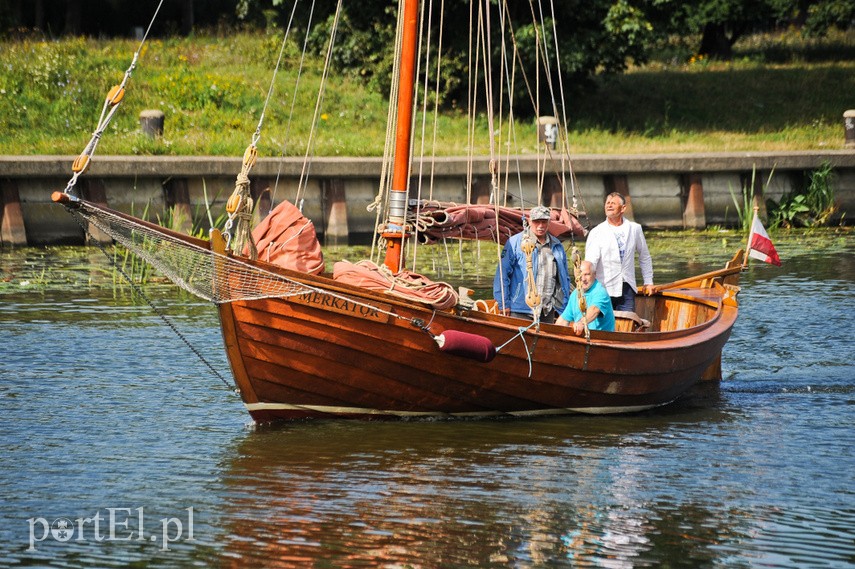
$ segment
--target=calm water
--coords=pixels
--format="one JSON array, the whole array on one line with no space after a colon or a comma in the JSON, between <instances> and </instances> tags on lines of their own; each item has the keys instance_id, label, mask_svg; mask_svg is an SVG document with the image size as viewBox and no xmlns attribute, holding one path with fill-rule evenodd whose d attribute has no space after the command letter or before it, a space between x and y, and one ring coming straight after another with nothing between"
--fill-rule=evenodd
<instances>
[{"instance_id":1,"label":"calm water","mask_svg":"<svg viewBox=\"0 0 855 569\"><path fill-rule=\"evenodd\" d=\"M255 429L237 396L220 381L152 310L121 287L116 289L97 249L0 249L0 457L0 565L102 566L443 567L855 567L855 460L852 447L855 406L852 306L855 295L855 247L849 234L817 252L796 238L780 245L784 268L756 264L743 276L740 319L725 352L723 385L662 410L632 416L444 422L360 423L329 421ZM224 376L229 377L214 309L156 285L148 293L193 346ZM674 252L665 244L657 257L659 276L676 278L710 261L691 252ZM730 255L723 249L714 253L716 269Z\"/></svg>"}]
</instances>

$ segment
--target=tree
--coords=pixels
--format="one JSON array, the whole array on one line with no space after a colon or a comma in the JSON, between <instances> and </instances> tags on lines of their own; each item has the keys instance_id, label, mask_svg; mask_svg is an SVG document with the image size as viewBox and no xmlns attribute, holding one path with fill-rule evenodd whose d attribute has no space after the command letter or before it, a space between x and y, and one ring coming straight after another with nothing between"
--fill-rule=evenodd
<instances>
[{"instance_id":1,"label":"tree","mask_svg":"<svg viewBox=\"0 0 855 569\"><path fill-rule=\"evenodd\" d=\"M752 32L772 29L781 25L798 25L806 35L824 35L832 25L843 28L851 27L855 14L855 0L651 0L645 12L654 24L658 36L663 37L670 34L691 35L701 35L696 54L718 59L728 60L732 58L732 47L739 39Z\"/></svg>"},{"instance_id":2,"label":"tree","mask_svg":"<svg viewBox=\"0 0 855 569\"><path fill-rule=\"evenodd\" d=\"M22 0L0 1L0 35L34 32L50 36L69 35L127 36L137 27L147 27L154 13L157 2L141 2L135 0ZM154 35L167 35L180 32L183 36L191 34L195 26L212 26L219 23L221 19L237 21L235 17L235 0L180 0L163 3L152 31Z\"/></svg>"},{"instance_id":3,"label":"tree","mask_svg":"<svg viewBox=\"0 0 855 569\"><path fill-rule=\"evenodd\" d=\"M566 88L583 88L586 81L596 72L622 72L630 62L644 60L652 29L643 12L627 0L566 0L542 3L557 10L554 14L536 13L533 19L531 3L523 0L508 1L509 20L514 23L514 39L524 69L534 83L538 54L538 42L554 52L556 36L552 29L554 23L561 57L559 70L553 62L552 74L562 72ZM341 67L351 70L377 89L386 92L391 78L396 17L395 8L386 0L363 0L357 4L346 4L336 40L335 61ZM451 79L444 79L439 94L443 105L462 107L467 96L468 50L479 7L470 7L468 0L446 0L443 8L445 27L442 43L443 70L455 70ZM490 9L494 16L492 45L494 52L494 76L499 77L500 26L495 21L501 2L489 2ZM535 110L527 94L520 92L515 97L518 112L531 113ZM314 47L319 54L326 46L327 26L316 29ZM542 100L534 103L542 106L551 102L545 88ZM439 6L434 8L433 26L438 26ZM435 42L440 33L435 28L430 33ZM524 82L518 77L520 87Z\"/></svg>"},{"instance_id":4,"label":"tree","mask_svg":"<svg viewBox=\"0 0 855 569\"><path fill-rule=\"evenodd\" d=\"M803 30L807 36L824 36L830 28L847 29L855 23L855 0L826 0L817 2L803 2L799 4L807 4L801 9L805 14Z\"/></svg>"},{"instance_id":5,"label":"tree","mask_svg":"<svg viewBox=\"0 0 855 569\"><path fill-rule=\"evenodd\" d=\"M67 0L66 5L64 33L66 35L77 35L81 32L82 16L81 0Z\"/></svg>"}]
</instances>

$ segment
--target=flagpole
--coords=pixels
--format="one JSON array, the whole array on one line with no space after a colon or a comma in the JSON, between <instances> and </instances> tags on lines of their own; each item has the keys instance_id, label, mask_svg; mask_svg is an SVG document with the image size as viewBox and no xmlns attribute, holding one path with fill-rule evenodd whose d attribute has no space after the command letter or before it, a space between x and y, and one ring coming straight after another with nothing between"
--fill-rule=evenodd
<instances>
[{"instance_id":1,"label":"flagpole","mask_svg":"<svg viewBox=\"0 0 855 569\"><path fill-rule=\"evenodd\" d=\"M743 268L746 268L748 265L748 260L750 255L752 239L753 236L755 223L754 222L757 218L759 210L759 206L755 205L753 208L753 213L752 222L749 231L746 244L745 255L743 261Z\"/></svg>"}]
</instances>

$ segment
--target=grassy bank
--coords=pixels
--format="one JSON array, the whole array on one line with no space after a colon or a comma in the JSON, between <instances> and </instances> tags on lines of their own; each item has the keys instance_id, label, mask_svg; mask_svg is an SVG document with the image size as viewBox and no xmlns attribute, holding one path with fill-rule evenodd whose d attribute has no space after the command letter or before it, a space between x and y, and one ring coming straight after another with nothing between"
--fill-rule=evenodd
<instances>
[{"instance_id":1,"label":"grassy bank","mask_svg":"<svg viewBox=\"0 0 855 569\"><path fill-rule=\"evenodd\" d=\"M815 45L790 47L790 53L782 58L780 41L764 47L755 41L737 48L738 59L728 64L699 61L656 63L613 78L601 78L590 92L569 102L571 147L575 153L638 153L842 149L844 111L855 107L855 32L829 39L837 46L822 58ZM150 40L142 54L126 97L97 150L101 154L242 155L258 123L281 39L261 34ZM138 42L76 38L50 42L0 42L0 154L79 154L96 126L106 92L123 77ZM324 103L314 153L321 155L381 155L386 116L384 95L366 91L354 77L331 77ZM300 56L294 48L277 77L277 90L265 117L259 149L262 155L301 155L305 152L321 63L311 60L302 79L294 118L288 116ZM438 154L463 154L466 129L465 116L450 113L439 116ZM166 113L166 130L162 139L151 140L139 133L139 111L158 108ZM534 141L535 126L529 120L518 125L518 136ZM487 152L486 144L475 152Z\"/></svg>"}]
</instances>

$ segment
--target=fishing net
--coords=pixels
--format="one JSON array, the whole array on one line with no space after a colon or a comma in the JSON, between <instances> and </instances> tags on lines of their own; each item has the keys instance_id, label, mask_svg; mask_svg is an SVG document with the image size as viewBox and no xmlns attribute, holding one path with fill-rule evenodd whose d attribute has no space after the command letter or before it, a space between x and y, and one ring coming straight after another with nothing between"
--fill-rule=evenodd
<instances>
[{"instance_id":1,"label":"fishing net","mask_svg":"<svg viewBox=\"0 0 855 569\"><path fill-rule=\"evenodd\" d=\"M111 211L81 200L77 200L67 209L82 221L89 222L153 267L164 276L183 289L201 298L217 304L242 300L293 296L315 291L316 289L238 259L214 252L203 246L203 241L180 236L157 226Z\"/></svg>"}]
</instances>

